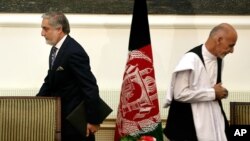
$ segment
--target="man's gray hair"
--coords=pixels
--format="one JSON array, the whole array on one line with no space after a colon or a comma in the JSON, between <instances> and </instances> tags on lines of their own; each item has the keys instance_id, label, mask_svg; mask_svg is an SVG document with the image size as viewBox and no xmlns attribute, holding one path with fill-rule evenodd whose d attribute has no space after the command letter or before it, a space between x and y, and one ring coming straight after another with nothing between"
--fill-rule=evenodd
<instances>
[{"instance_id":1,"label":"man's gray hair","mask_svg":"<svg viewBox=\"0 0 250 141\"><path fill-rule=\"evenodd\" d=\"M66 34L69 34L70 32L70 28L68 20L66 16L61 12L46 12L48 13L44 13L42 16L43 19L47 19L49 20L49 24L53 27L55 28L62 27L62 31Z\"/></svg>"}]
</instances>

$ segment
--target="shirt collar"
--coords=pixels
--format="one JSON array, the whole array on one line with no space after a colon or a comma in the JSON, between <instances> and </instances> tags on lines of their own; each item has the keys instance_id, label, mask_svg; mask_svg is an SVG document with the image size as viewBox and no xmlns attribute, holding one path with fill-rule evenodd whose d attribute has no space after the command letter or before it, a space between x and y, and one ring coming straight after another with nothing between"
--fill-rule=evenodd
<instances>
[{"instance_id":1,"label":"shirt collar","mask_svg":"<svg viewBox=\"0 0 250 141\"><path fill-rule=\"evenodd\" d=\"M64 37L54 46L59 50L65 40L67 36L68 35L64 35Z\"/></svg>"},{"instance_id":2,"label":"shirt collar","mask_svg":"<svg viewBox=\"0 0 250 141\"><path fill-rule=\"evenodd\" d=\"M207 50L207 46L206 48L205 44L203 44L202 49L202 51L203 55L212 60L214 60L218 58L215 56Z\"/></svg>"}]
</instances>

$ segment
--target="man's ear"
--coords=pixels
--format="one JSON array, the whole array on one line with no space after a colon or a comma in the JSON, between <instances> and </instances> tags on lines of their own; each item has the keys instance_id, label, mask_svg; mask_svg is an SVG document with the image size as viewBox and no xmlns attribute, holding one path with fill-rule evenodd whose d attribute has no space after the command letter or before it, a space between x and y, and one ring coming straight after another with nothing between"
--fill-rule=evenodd
<instances>
[{"instance_id":1,"label":"man's ear","mask_svg":"<svg viewBox=\"0 0 250 141\"><path fill-rule=\"evenodd\" d=\"M57 28L58 32L61 32L59 33L63 32L62 27L63 26L61 26Z\"/></svg>"},{"instance_id":2,"label":"man's ear","mask_svg":"<svg viewBox=\"0 0 250 141\"><path fill-rule=\"evenodd\" d=\"M219 44L223 41L223 37L222 36L218 36L216 39L216 43Z\"/></svg>"}]
</instances>

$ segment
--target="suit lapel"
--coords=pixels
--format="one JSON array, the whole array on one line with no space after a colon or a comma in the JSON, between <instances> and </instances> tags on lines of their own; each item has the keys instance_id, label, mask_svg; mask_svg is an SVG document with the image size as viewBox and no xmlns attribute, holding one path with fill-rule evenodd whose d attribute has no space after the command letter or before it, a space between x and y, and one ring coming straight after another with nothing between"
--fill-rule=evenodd
<instances>
[{"instance_id":1,"label":"suit lapel","mask_svg":"<svg viewBox=\"0 0 250 141\"><path fill-rule=\"evenodd\" d=\"M70 39L70 37L68 34L65 40L59 50L57 54L56 58L54 62L54 64L52 68L52 70L56 70L56 69L59 65L62 59L62 57L66 48L67 48L67 43Z\"/></svg>"}]
</instances>

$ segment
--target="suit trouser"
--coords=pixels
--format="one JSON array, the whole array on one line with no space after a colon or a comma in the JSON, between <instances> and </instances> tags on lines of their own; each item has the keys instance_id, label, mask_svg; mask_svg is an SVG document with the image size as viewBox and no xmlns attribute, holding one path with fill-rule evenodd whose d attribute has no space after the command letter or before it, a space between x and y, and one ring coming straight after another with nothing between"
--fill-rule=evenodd
<instances>
[{"instance_id":1,"label":"suit trouser","mask_svg":"<svg viewBox=\"0 0 250 141\"><path fill-rule=\"evenodd\" d=\"M63 128L62 135L62 141L95 141L95 136L94 134L90 134L89 137L85 137L81 134L74 128L71 125L68 121L64 121L66 122L63 122L63 126L62 130Z\"/></svg>"},{"instance_id":2,"label":"suit trouser","mask_svg":"<svg viewBox=\"0 0 250 141\"><path fill-rule=\"evenodd\" d=\"M62 141L95 141L95 135L94 134L90 134L89 137L83 138L85 137L74 135L66 136L62 136Z\"/></svg>"}]
</instances>

